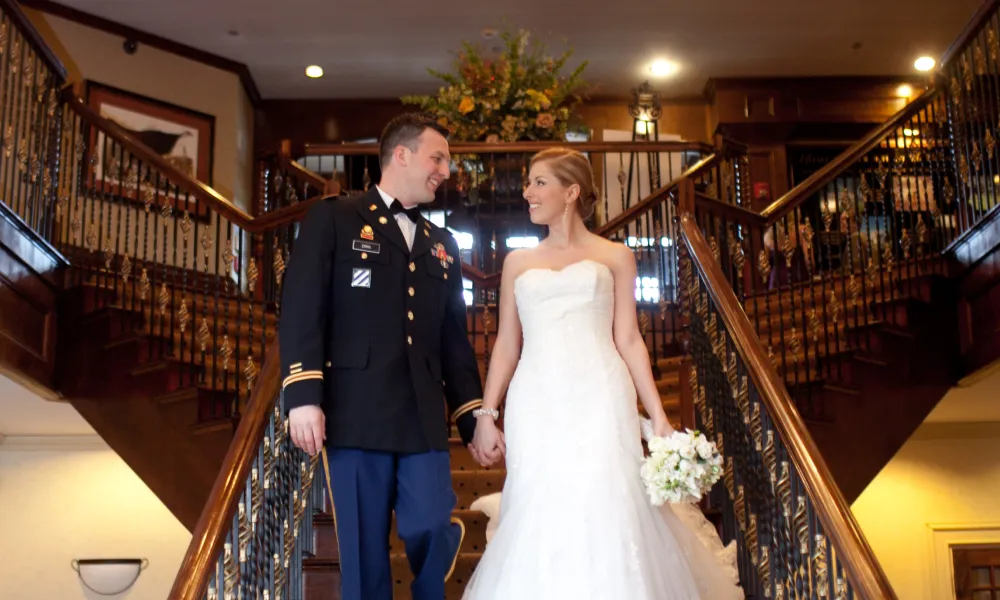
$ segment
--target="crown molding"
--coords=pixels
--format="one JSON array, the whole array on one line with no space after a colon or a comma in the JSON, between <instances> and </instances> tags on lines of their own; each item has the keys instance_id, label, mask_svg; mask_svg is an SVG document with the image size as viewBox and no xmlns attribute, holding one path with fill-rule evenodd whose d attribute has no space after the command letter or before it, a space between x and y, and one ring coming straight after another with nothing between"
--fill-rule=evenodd
<instances>
[{"instance_id":1,"label":"crown molding","mask_svg":"<svg viewBox=\"0 0 1000 600\"><path fill-rule=\"evenodd\" d=\"M258 108L261 101L260 93L248 68L245 64L150 33L48 0L18 0L20 5L120 37L133 40L139 43L223 70L231 72L237 75L253 107Z\"/></svg>"},{"instance_id":2,"label":"crown molding","mask_svg":"<svg viewBox=\"0 0 1000 600\"><path fill-rule=\"evenodd\" d=\"M943 440L1000 439L1000 422L992 421L983 421L981 422L926 422L920 425L911 436L910 440L918 441Z\"/></svg>"},{"instance_id":3,"label":"crown molding","mask_svg":"<svg viewBox=\"0 0 1000 600\"><path fill-rule=\"evenodd\" d=\"M98 435L6 435L0 434L0 452L31 451L93 451L108 450L110 446Z\"/></svg>"},{"instance_id":4,"label":"crown molding","mask_svg":"<svg viewBox=\"0 0 1000 600\"><path fill-rule=\"evenodd\" d=\"M1000 372L1000 358L983 366L959 380L956 387L971 387Z\"/></svg>"}]
</instances>

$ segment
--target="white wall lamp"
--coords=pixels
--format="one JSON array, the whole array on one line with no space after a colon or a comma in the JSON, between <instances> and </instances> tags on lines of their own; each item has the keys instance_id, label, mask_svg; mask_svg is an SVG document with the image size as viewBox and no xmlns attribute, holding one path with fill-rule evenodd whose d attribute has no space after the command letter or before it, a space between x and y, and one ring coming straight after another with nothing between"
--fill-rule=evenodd
<instances>
[{"instance_id":1,"label":"white wall lamp","mask_svg":"<svg viewBox=\"0 0 1000 600\"><path fill-rule=\"evenodd\" d=\"M131 559L74 559L70 564L77 573L84 586L91 591L102 596L117 596L130 589L137 580L140 574L149 564L148 559L129 558Z\"/></svg>"}]
</instances>

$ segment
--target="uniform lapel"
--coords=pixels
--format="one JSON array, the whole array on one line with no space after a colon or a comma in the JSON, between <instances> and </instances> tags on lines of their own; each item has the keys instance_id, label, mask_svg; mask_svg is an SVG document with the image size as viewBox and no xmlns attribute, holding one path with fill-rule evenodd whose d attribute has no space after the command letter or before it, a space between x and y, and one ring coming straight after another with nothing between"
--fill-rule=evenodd
<instances>
[{"instance_id":1,"label":"uniform lapel","mask_svg":"<svg viewBox=\"0 0 1000 600\"><path fill-rule=\"evenodd\" d=\"M410 252L399 226L376 188L372 186L369 191L365 194L357 208L361 216L371 227L375 234L386 238L397 246L405 253Z\"/></svg>"},{"instance_id":2,"label":"uniform lapel","mask_svg":"<svg viewBox=\"0 0 1000 600\"><path fill-rule=\"evenodd\" d=\"M410 253L411 259L415 259L430 249L432 242L432 238L437 238L431 229L430 223L425 218L421 217L417 223L414 233L413 247Z\"/></svg>"}]
</instances>

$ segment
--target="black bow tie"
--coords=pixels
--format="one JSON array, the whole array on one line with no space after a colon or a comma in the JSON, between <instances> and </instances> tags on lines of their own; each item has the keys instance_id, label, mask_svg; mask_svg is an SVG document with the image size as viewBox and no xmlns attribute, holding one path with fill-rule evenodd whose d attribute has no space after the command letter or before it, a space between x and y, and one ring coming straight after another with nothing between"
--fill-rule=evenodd
<instances>
[{"instance_id":1,"label":"black bow tie","mask_svg":"<svg viewBox=\"0 0 1000 600\"><path fill-rule=\"evenodd\" d=\"M390 207L391 212L395 215L401 212L406 214L406 215L413 223L417 222L421 215L418 207L416 206L408 209L404 208L398 200L393 200Z\"/></svg>"}]
</instances>

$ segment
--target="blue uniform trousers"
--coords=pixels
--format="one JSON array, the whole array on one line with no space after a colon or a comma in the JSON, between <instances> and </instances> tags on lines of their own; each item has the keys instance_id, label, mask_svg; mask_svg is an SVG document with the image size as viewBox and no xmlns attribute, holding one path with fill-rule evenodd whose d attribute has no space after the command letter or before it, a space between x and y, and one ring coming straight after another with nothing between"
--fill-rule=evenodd
<instances>
[{"instance_id":1,"label":"blue uniform trousers","mask_svg":"<svg viewBox=\"0 0 1000 600\"><path fill-rule=\"evenodd\" d=\"M413 574L412 593L414 600L443 600L445 582L453 568L464 533L464 525L450 514L457 500L452 487L449 452L436 450L422 453L408 454L351 449L330 448L328 452L330 475L340 556L343 600L391 600L393 582L390 569L389 540L392 513L395 512L398 537L403 540L410 568Z\"/></svg>"}]
</instances>

